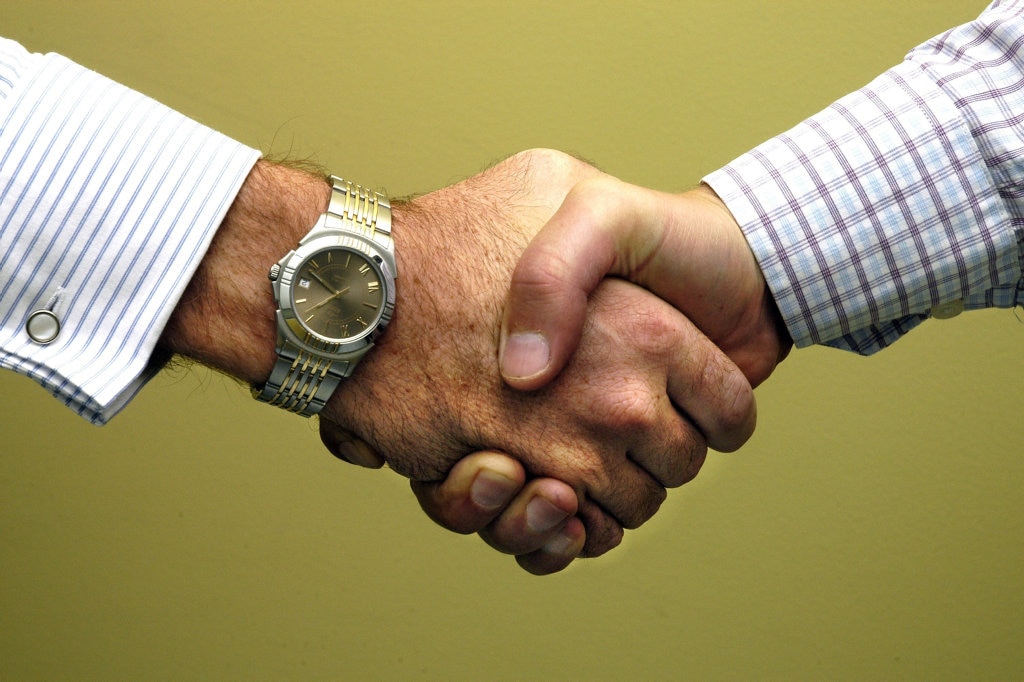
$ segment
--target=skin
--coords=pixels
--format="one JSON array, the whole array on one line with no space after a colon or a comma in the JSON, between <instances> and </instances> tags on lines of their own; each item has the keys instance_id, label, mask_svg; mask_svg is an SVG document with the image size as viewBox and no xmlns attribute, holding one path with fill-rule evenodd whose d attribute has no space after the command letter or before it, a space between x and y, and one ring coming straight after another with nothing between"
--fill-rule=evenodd
<instances>
[{"instance_id":1,"label":"skin","mask_svg":"<svg viewBox=\"0 0 1024 682\"><path fill-rule=\"evenodd\" d=\"M755 387L767 378L793 346L762 274L735 219L715 193L707 185L679 195L641 188L606 176L586 181L574 187L561 207L525 251L513 274L503 323L501 367L506 381L518 388L529 391L544 385L563 368L579 343L585 319L587 298L605 278L614 274L644 287L681 311L734 360ZM517 335L544 336L551 350L546 364L526 367L508 351Z\"/></svg>"},{"instance_id":2,"label":"skin","mask_svg":"<svg viewBox=\"0 0 1024 682\"><path fill-rule=\"evenodd\" d=\"M513 274L503 320L501 366L506 383L522 390L535 390L547 384L573 357L583 332L588 298L606 277L614 275L642 285L684 312L737 363L754 386L767 378L790 351L792 343L757 264L737 223L716 194L706 185L681 195L656 192L602 176L582 181L571 190L557 212L526 249ZM477 467L514 469L515 463L493 454L478 463L470 457L441 484L415 488L424 510L448 527L484 529L480 533L497 546L540 547L518 557L521 565L539 574L561 570L573 560L567 539L531 531L507 511L493 518L473 502L469 485ZM542 336L546 346L539 355L534 348L523 354L508 337L522 334L534 342ZM552 499L566 496L568 485L548 480L540 493ZM519 489L510 486L509 496Z\"/></svg>"},{"instance_id":3,"label":"skin","mask_svg":"<svg viewBox=\"0 0 1024 682\"><path fill-rule=\"evenodd\" d=\"M680 313L648 292L619 280L602 283L588 299L579 348L556 379L538 390L521 392L504 385L496 359L507 287L519 256L579 181L605 177L590 166L557 152L537 150L520 154L462 183L394 206L393 225L399 273L397 311L385 335L328 403L320 419L322 439L332 451L365 464L385 463L418 483L415 489L429 515L456 530L476 531L498 549L516 554L526 569L541 573L560 569L568 556L601 554L619 543L624 528L634 528L652 516L671 488L695 476L710 444L722 450L736 448L751 435L757 417L750 384L736 366ZM246 183L165 332L162 345L257 385L266 379L274 362L274 307L266 277L267 270L302 237L326 205L328 188L322 178L294 169L260 163Z\"/></svg>"}]
</instances>

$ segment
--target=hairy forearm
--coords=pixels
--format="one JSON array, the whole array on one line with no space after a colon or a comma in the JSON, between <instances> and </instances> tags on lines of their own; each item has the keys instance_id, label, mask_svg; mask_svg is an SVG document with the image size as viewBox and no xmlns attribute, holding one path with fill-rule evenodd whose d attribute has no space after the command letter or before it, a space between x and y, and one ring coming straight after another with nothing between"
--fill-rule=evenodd
<instances>
[{"instance_id":1,"label":"hairy forearm","mask_svg":"<svg viewBox=\"0 0 1024 682\"><path fill-rule=\"evenodd\" d=\"M260 160L249 175L176 308L161 338L162 350L191 358L249 383L262 383L269 375L275 359L276 330L274 301L267 277L270 267L295 246L326 207L330 190L324 176L284 165Z\"/></svg>"}]
</instances>

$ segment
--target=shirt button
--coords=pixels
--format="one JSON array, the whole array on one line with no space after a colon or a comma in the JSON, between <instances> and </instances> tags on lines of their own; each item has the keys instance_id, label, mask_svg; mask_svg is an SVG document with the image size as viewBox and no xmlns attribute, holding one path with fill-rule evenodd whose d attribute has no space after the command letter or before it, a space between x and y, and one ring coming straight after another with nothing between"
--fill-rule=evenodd
<instances>
[{"instance_id":1,"label":"shirt button","mask_svg":"<svg viewBox=\"0 0 1024 682\"><path fill-rule=\"evenodd\" d=\"M964 311L964 302L961 300L955 300L932 307L931 316L936 319L949 319L955 317Z\"/></svg>"},{"instance_id":2,"label":"shirt button","mask_svg":"<svg viewBox=\"0 0 1024 682\"><path fill-rule=\"evenodd\" d=\"M28 334L35 342L43 345L48 344L55 340L60 332L60 321L52 311L43 309L35 311L30 315L26 324L26 330Z\"/></svg>"}]
</instances>

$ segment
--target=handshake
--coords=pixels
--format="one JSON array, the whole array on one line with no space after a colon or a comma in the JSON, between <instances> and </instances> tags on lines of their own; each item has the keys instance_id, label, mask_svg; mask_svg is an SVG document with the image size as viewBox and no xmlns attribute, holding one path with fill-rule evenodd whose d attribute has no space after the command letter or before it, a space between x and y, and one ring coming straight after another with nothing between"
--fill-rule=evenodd
<instances>
[{"instance_id":1,"label":"handshake","mask_svg":"<svg viewBox=\"0 0 1024 682\"><path fill-rule=\"evenodd\" d=\"M769 376L793 345L756 261L732 215L708 186L674 196L628 185L568 155L544 149L522 152L463 182L393 206L393 228L399 272L396 313L384 336L331 398L320 417L320 434L328 450L345 460L370 467L388 466L408 478L423 508L436 522L461 533L477 532L493 547L516 556L523 569L540 574L561 570L578 556L596 556L619 544L624 529L638 527L655 513L670 489L695 477L709 448L730 452L751 436L757 416L752 388ZM274 359L273 304L266 281L267 268L298 241L324 207L328 190L321 178L287 166L260 162L251 173L163 337L165 346L256 384L265 380Z\"/></svg>"}]
</instances>

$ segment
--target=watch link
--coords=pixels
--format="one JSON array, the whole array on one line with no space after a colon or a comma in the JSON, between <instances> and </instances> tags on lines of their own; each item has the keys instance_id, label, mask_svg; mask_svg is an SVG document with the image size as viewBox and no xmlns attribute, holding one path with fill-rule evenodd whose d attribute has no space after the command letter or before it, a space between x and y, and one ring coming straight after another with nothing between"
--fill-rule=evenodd
<instances>
[{"instance_id":1,"label":"watch link","mask_svg":"<svg viewBox=\"0 0 1024 682\"><path fill-rule=\"evenodd\" d=\"M391 231L391 210L387 197L332 175L332 189L329 207L295 249L271 267L269 275L277 308L277 359L266 385L253 388L253 395L260 400L306 416L318 414L343 378L348 377L391 320L395 304L395 279L397 275Z\"/></svg>"}]
</instances>

